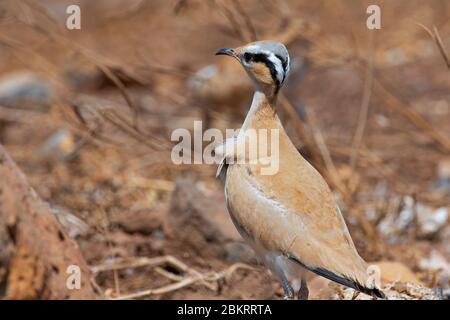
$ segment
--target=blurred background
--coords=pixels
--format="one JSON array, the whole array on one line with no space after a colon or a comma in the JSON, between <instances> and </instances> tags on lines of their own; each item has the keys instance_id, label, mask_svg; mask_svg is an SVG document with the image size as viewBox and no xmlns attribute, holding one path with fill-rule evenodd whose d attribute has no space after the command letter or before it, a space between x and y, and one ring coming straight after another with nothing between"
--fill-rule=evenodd
<instances>
[{"instance_id":1,"label":"blurred background","mask_svg":"<svg viewBox=\"0 0 450 320\"><path fill-rule=\"evenodd\" d=\"M251 82L235 60L214 57L217 48L238 46L254 40L273 39L286 43L292 59L291 73L280 98L278 111L288 133L299 150L323 175L334 192L361 256L380 267L382 280L405 298L423 299L426 294L449 298L450 256L450 72L446 48L450 48L450 2L445 0L381 1L307 0L89 0L3 0L0 4L0 143L11 158L0 157L0 252L0 298L89 298L93 297L163 299L274 299L282 297L282 290L275 278L259 264L250 248L242 241L227 215L221 183L215 179L215 165L174 165L170 159L172 131L178 128L194 129L193 120L203 120L203 128L240 128L252 98ZM76 296L63 290L66 266L75 262L85 264L84 289ZM311 278L311 298L349 299L347 292L316 277ZM75 3L81 8L81 30L66 29L66 8ZM368 30L366 9L371 3L381 6L381 30ZM413 291L405 282L429 289ZM17 169L13 161L25 175L11 173ZM30 195L28 184L37 192ZM72 249L64 249L68 240Z\"/></svg>"}]
</instances>

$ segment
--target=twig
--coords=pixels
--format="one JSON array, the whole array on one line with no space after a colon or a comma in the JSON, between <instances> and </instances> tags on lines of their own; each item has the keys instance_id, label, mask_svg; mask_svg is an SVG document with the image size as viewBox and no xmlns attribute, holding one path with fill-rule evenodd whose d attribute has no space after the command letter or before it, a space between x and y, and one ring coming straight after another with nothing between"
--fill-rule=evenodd
<instances>
[{"instance_id":1,"label":"twig","mask_svg":"<svg viewBox=\"0 0 450 320\"><path fill-rule=\"evenodd\" d=\"M250 37L251 41L256 41L257 39L257 35L256 30L250 18L250 17L244 9L239 1L240 0L232 0L232 2L236 10L241 16L243 19L246 26L246 28L250 33Z\"/></svg>"},{"instance_id":2,"label":"twig","mask_svg":"<svg viewBox=\"0 0 450 320\"><path fill-rule=\"evenodd\" d=\"M131 261L123 259L119 259L114 262L91 267L94 276L100 272L113 271L128 268L134 268L146 266L156 267L155 271L167 278L177 282L158 288L144 290L129 294L116 296L110 298L118 300L134 299L150 295L162 294L178 290L195 283L200 282L213 291L217 291L217 281L223 279L228 280L235 271L239 269L243 269L254 270L254 268L241 263L237 263L220 272L201 273L190 267L173 256L160 256L162 257L148 258L144 257L136 258ZM160 267L158 267L164 264L168 264L180 271L189 276L179 276L167 271Z\"/></svg>"},{"instance_id":3,"label":"twig","mask_svg":"<svg viewBox=\"0 0 450 320\"><path fill-rule=\"evenodd\" d=\"M128 106L133 112L133 126L139 133L138 119L139 109L128 93L124 84L114 73L105 61L97 54L91 50L78 44L69 41L61 34L61 30L59 28L56 33L46 29L41 25L32 19L28 19L27 21L24 21L25 25L29 25L35 30L63 45L67 46L76 52L82 55L93 63L106 77L112 81L124 98ZM46 8L35 2L26 0L26 4L44 15L57 26L59 25L49 13Z\"/></svg>"},{"instance_id":4,"label":"twig","mask_svg":"<svg viewBox=\"0 0 450 320\"><path fill-rule=\"evenodd\" d=\"M359 157L363 158L379 172L386 178L389 179L394 173L392 170L384 166L382 159L377 156L372 152L364 148L360 148L357 150ZM333 153L346 156L350 156L354 150L349 147L336 144L329 142L329 148Z\"/></svg>"},{"instance_id":5,"label":"twig","mask_svg":"<svg viewBox=\"0 0 450 320\"><path fill-rule=\"evenodd\" d=\"M103 224L104 229L102 230L104 234L102 235L105 237L109 253L109 255L112 259L114 257L113 250L113 246L110 238L111 230L110 228L111 224L108 216L104 208L100 206L100 211L102 214L104 221L104 226ZM120 295L120 285L118 271L116 270L112 270L114 282L114 289L115 294Z\"/></svg>"},{"instance_id":6,"label":"twig","mask_svg":"<svg viewBox=\"0 0 450 320\"><path fill-rule=\"evenodd\" d=\"M140 291L133 293L112 298L114 300L126 300L140 298L151 295L158 295L175 291L188 286L195 283L199 281L206 282L207 281L212 282L216 282L222 279L228 280L235 271L239 269L255 270L251 267L240 263L236 263L227 268L226 270L219 272L206 273L206 274L197 273L193 275L182 279L175 283L171 284L155 289L149 289ZM212 288L215 292L217 286Z\"/></svg>"},{"instance_id":7,"label":"twig","mask_svg":"<svg viewBox=\"0 0 450 320\"><path fill-rule=\"evenodd\" d=\"M151 149L162 150L170 148L159 141L155 142L142 137L139 133L128 127L119 121L113 118L114 113L110 110L101 110L97 112L106 120L139 142L145 145Z\"/></svg>"},{"instance_id":8,"label":"twig","mask_svg":"<svg viewBox=\"0 0 450 320\"><path fill-rule=\"evenodd\" d=\"M425 30L435 42L446 64L448 69L450 70L450 60L438 31L436 26L433 26L433 31L432 31L424 25L420 23L416 23Z\"/></svg>"},{"instance_id":9,"label":"twig","mask_svg":"<svg viewBox=\"0 0 450 320\"><path fill-rule=\"evenodd\" d=\"M342 194L345 197L347 197L347 192L342 182L332 159L324 138L321 132L317 127L315 121L315 116L313 110L309 110L310 115L309 118L309 122L312 130L312 134L326 167L328 173L333 183Z\"/></svg>"},{"instance_id":10,"label":"twig","mask_svg":"<svg viewBox=\"0 0 450 320\"><path fill-rule=\"evenodd\" d=\"M183 271L185 271L183 264L181 268L178 263L173 263L171 256L160 256L162 257L149 258L145 257L135 258L131 261L126 259L117 259L113 262L103 264L95 266L91 266L91 270L94 274L107 271L124 269L129 268L136 268L146 266L153 266L160 265L164 263L168 263L171 262L174 266Z\"/></svg>"},{"instance_id":11,"label":"twig","mask_svg":"<svg viewBox=\"0 0 450 320\"><path fill-rule=\"evenodd\" d=\"M375 93L385 101L385 106L394 111L400 114L421 130L433 140L440 146L442 151L449 153L450 151L450 140L444 136L427 121L416 111L400 100L386 88L383 85L378 79L374 79L373 86Z\"/></svg>"},{"instance_id":12,"label":"twig","mask_svg":"<svg viewBox=\"0 0 450 320\"><path fill-rule=\"evenodd\" d=\"M443 152L450 153L450 140L444 136L422 117L421 115L411 108L383 86L378 79L374 78L373 83L372 90L376 95L381 97L386 102L385 105L390 109L400 114L422 131L438 144ZM321 49L325 52L334 52L331 48L322 42L318 42L314 37L306 35L305 39L309 40L316 47ZM362 73L364 73L363 62L362 58L358 57L354 57L357 69Z\"/></svg>"},{"instance_id":13,"label":"twig","mask_svg":"<svg viewBox=\"0 0 450 320\"><path fill-rule=\"evenodd\" d=\"M201 279L202 275L196 275L198 276L193 276L185 278L180 281L160 288L154 289L150 289L141 291L112 298L114 300L127 300L139 298L151 295L155 295L162 294L178 290L185 287L190 285Z\"/></svg>"},{"instance_id":14,"label":"twig","mask_svg":"<svg viewBox=\"0 0 450 320\"><path fill-rule=\"evenodd\" d=\"M433 28L435 36L436 42L441 53L446 63L448 69L450 70L450 60L448 55L444 47L443 41L442 40L439 34L436 26L433 27Z\"/></svg>"},{"instance_id":15,"label":"twig","mask_svg":"<svg viewBox=\"0 0 450 320\"><path fill-rule=\"evenodd\" d=\"M54 63L51 62L42 55L37 52L24 44L16 40L11 38L0 32L0 43L9 48L14 49L13 54L26 65L31 61L32 61L31 57L35 58L39 61L36 65L52 79L55 86L66 89Z\"/></svg>"},{"instance_id":16,"label":"twig","mask_svg":"<svg viewBox=\"0 0 450 320\"><path fill-rule=\"evenodd\" d=\"M176 281L180 281L184 278L183 277L175 274L164 269L160 267L156 267L154 270L161 275L169 279L169 280Z\"/></svg>"},{"instance_id":17,"label":"twig","mask_svg":"<svg viewBox=\"0 0 450 320\"><path fill-rule=\"evenodd\" d=\"M240 25L235 17L234 13L226 6L221 3L214 1L213 3L218 7L228 21L235 34L239 39L243 41L248 42L250 39L247 38L242 31L245 28L241 28Z\"/></svg>"},{"instance_id":18,"label":"twig","mask_svg":"<svg viewBox=\"0 0 450 320\"><path fill-rule=\"evenodd\" d=\"M139 109L135 103L134 103L125 86L121 80L113 73L109 67L103 64L98 63L97 66L107 78L109 78L116 86L117 87L124 98L127 104L132 111L133 113L133 127L137 130L135 131L139 131L139 122L138 124Z\"/></svg>"},{"instance_id":19,"label":"twig","mask_svg":"<svg viewBox=\"0 0 450 320\"><path fill-rule=\"evenodd\" d=\"M373 43L373 35L370 39L370 56L366 70L366 75L365 79L363 95L358 118L357 127L353 138L352 147L352 152L350 158L350 165L353 170L355 168L358 154L358 150L360 147L366 126L372 91L373 69L373 52L374 48Z\"/></svg>"},{"instance_id":20,"label":"twig","mask_svg":"<svg viewBox=\"0 0 450 320\"><path fill-rule=\"evenodd\" d=\"M306 134L305 126L304 126L303 122L295 108L286 96L280 91L279 98L280 105L290 118L294 126L298 136L303 144L308 150L311 156L312 162L317 166L322 166L321 158L318 153L318 149L315 143L311 140L310 136ZM310 126L311 128L311 124L309 122Z\"/></svg>"}]
</instances>

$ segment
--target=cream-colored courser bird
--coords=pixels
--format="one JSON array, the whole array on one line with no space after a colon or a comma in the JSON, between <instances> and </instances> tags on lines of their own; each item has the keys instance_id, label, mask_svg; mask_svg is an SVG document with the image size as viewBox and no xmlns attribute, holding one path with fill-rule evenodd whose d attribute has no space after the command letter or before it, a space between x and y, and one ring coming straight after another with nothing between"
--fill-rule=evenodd
<instances>
[{"instance_id":1,"label":"cream-colored courser bird","mask_svg":"<svg viewBox=\"0 0 450 320\"><path fill-rule=\"evenodd\" d=\"M276 101L279 90L287 78L290 68L290 59L287 49L282 43L271 41L258 41L241 47L220 49L216 54L232 56L240 62L253 82L255 91L252 104L241 129L237 137L227 140L223 146L216 149L223 156L217 174L224 180L227 205L231 218L239 232L252 246L266 265L281 280L286 298L292 299L296 291L298 299L308 299L308 290L305 279L306 269L336 282L374 296L384 297L383 293L369 275L367 263L359 256L340 211L332 196L328 186L320 174L299 153L287 135L276 113ZM260 130L278 130L278 149L268 146L269 152L278 151L277 166L278 170L271 174L264 174L261 169L268 163L261 161L252 161L248 148L249 140L244 138L247 131ZM244 144L244 148L235 147Z\"/></svg>"}]
</instances>

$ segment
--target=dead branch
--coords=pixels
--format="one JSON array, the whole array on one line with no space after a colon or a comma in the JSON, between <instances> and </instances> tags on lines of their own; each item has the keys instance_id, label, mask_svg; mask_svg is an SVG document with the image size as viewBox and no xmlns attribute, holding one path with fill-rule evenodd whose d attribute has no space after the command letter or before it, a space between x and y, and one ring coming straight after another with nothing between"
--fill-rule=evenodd
<instances>
[{"instance_id":1,"label":"dead branch","mask_svg":"<svg viewBox=\"0 0 450 320\"><path fill-rule=\"evenodd\" d=\"M115 75L109 67L103 64L98 63L97 66L107 78L111 80L116 86L119 90L126 102L129 107L133 113L133 127L137 130L135 131L139 131L138 120L139 113L139 109L135 103L134 103L125 86L121 80Z\"/></svg>"},{"instance_id":2,"label":"dead branch","mask_svg":"<svg viewBox=\"0 0 450 320\"><path fill-rule=\"evenodd\" d=\"M237 12L240 14L245 24L246 29L249 31L251 41L256 41L258 37L257 36L256 30L252 22L250 17L244 9L239 1L240 0L232 0L232 3Z\"/></svg>"},{"instance_id":3,"label":"dead branch","mask_svg":"<svg viewBox=\"0 0 450 320\"><path fill-rule=\"evenodd\" d=\"M315 116L313 111L309 109L309 122L311 127L312 133L313 138L325 165L325 167L333 185L337 188L344 197L344 198L348 198L348 193L343 183L342 182L335 166L328 148L325 142L325 140L321 132L317 127L315 120Z\"/></svg>"},{"instance_id":4,"label":"dead branch","mask_svg":"<svg viewBox=\"0 0 450 320\"><path fill-rule=\"evenodd\" d=\"M311 155L312 161L318 166L322 166L322 162L320 157L318 153L318 149L311 137L307 134L306 129L303 122L295 108L286 96L280 91L279 98L280 106L286 113L290 118L294 126L298 136L306 148L307 148ZM311 123L307 124L311 127Z\"/></svg>"},{"instance_id":5,"label":"dead branch","mask_svg":"<svg viewBox=\"0 0 450 320\"><path fill-rule=\"evenodd\" d=\"M66 235L48 203L44 202L31 187L23 173L0 144L0 207L0 241L2 245L2 254L0 258L0 265L7 267L6 272L1 278L4 289L1 294L2 298L11 299L92 299L97 297L89 282L90 271L76 243ZM80 290L69 290L67 286L67 277L66 270L69 265L77 266L82 275Z\"/></svg>"},{"instance_id":6,"label":"dead branch","mask_svg":"<svg viewBox=\"0 0 450 320\"><path fill-rule=\"evenodd\" d=\"M248 42L248 37L241 31L246 29L242 28L236 18L235 15L229 8L219 1L213 1L213 3L219 10L228 21L233 31L237 37L241 40L245 42Z\"/></svg>"},{"instance_id":7,"label":"dead branch","mask_svg":"<svg viewBox=\"0 0 450 320\"><path fill-rule=\"evenodd\" d=\"M429 137L439 145L441 150L446 153L450 153L450 140L444 136L427 121L416 111L406 104L399 99L384 86L378 79L374 79L374 86L373 86L375 93L385 101L384 105L393 111L397 112L411 122L415 126L420 129L423 133Z\"/></svg>"},{"instance_id":8,"label":"dead branch","mask_svg":"<svg viewBox=\"0 0 450 320\"><path fill-rule=\"evenodd\" d=\"M372 92L373 72L374 65L373 58L373 54L369 57L368 62L364 85L363 95L361 103L360 110L358 117L357 127L354 134L352 145L353 150L350 157L350 165L353 169L355 168L358 154L357 150L359 149L362 141L367 121L370 102ZM373 37L371 37L371 48L370 52L373 52Z\"/></svg>"},{"instance_id":9,"label":"dead branch","mask_svg":"<svg viewBox=\"0 0 450 320\"><path fill-rule=\"evenodd\" d=\"M373 82L372 91L386 102L384 105L393 111L398 113L418 128L427 136L437 143L441 150L447 153L450 153L450 140L444 136L437 130L417 112L403 102L383 85L380 80L374 77ZM321 42L316 41L314 37L306 35L304 37L314 44L314 46L318 48L326 54L330 52L333 53L333 49ZM364 65L366 65L362 57L352 57L356 61L355 65L357 69L361 74L365 73ZM338 61L336 65L342 64L343 62ZM335 58L335 54L331 55Z\"/></svg>"},{"instance_id":10,"label":"dead branch","mask_svg":"<svg viewBox=\"0 0 450 320\"><path fill-rule=\"evenodd\" d=\"M436 26L433 26L433 31L432 31L427 27L420 23L416 23L425 30L435 42L438 48L440 53L444 60L446 64L448 69L450 70L450 59L445 48Z\"/></svg>"},{"instance_id":11,"label":"dead branch","mask_svg":"<svg viewBox=\"0 0 450 320\"><path fill-rule=\"evenodd\" d=\"M254 268L241 263L237 263L220 272L212 272L202 273L190 267L178 259L172 256L162 256L160 257L150 258L142 257L131 260L123 259L119 259L114 262L91 267L91 271L95 275L101 272L110 271L115 271L126 268L151 267L155 267L155 271L168 279L177 282L158 288L144 290L129 294L116 296L110 295L110 299L120 300L133 299L151 295L157 295L175 291L193 284L199 282L211 290L216 291L218 286L217 282L222 279L229 280L231 276L236 270L241 269L254 270ZM159 266L168 264L186 275L184 276L175 275Z\"/></svg>"}]
</instances>

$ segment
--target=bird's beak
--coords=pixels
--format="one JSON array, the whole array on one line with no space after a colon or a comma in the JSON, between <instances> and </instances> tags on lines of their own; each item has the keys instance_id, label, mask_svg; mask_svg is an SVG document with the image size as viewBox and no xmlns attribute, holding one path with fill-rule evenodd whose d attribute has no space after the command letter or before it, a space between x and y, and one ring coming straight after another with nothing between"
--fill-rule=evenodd
<instances>
[{"instance_id":1,"label":"bird's beak","mask_svg":"<svg viewBox=\"0 0 450 320\"><path fill-rule=\"evenodd\" d=\"M237 58L236 53L236 51L232 48L220 48L216 53L216 55L226 55Z\"/></svg>"}]
</instances>

